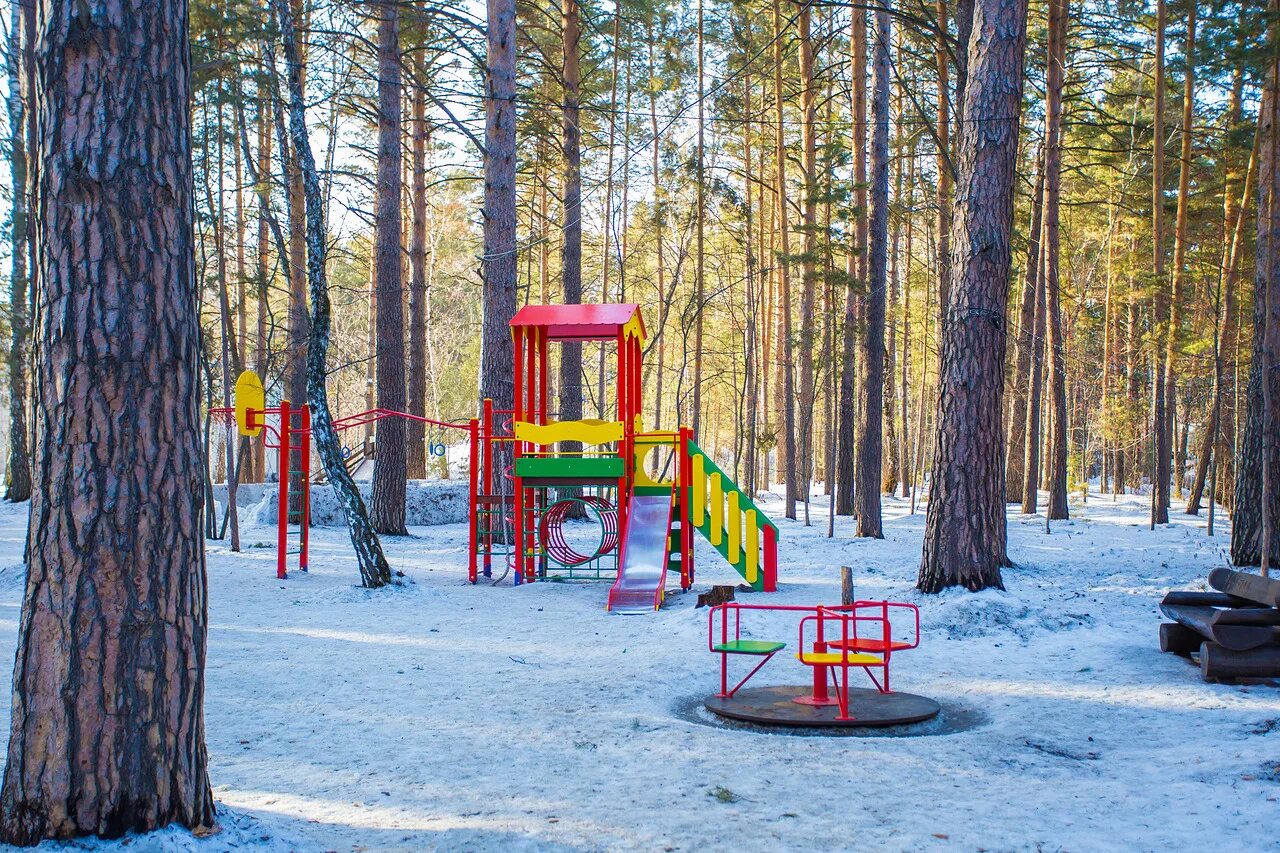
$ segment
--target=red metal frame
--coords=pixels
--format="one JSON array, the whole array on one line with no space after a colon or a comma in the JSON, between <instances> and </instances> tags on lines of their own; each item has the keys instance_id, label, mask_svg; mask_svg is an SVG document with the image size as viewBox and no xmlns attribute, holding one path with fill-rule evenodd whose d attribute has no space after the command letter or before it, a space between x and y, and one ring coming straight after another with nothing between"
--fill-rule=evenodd
<instances>
[{"instance_id":1,"label":"red metal frame","mask_svg":"<svg viewBox=\"0 0 1280 853\"><path fill-rule=\"evenodd\" d=\"M311 466L311 412L309 404L294 408L288 400L282 400L279 406L247 410L246 421L249 427L262 426L264 447L278 449L277 578L287 580L289 509L292 492L292 452L299 452L301 464L298 490L299 508L299 569L306 572L309 567L309 532L311 524L310 474ZM443 428L468 430L473 461L471 475L472 482L469 521L470 579L475 581L477 524L475 496L476 458L480 435L480 421L474 418L465 424L441 421L394 410L376 408L348 416L334 421L334 430L339 432L390 417L398 417ZM234 415L234 408L217 407L210 410L213 415ZM278 416L279 423L274 430L266 418L269 414ZM295 426L292 419L296 416L300 422ZM270 439L274 432L275 445Z\"/></svg>"}]
</instances>

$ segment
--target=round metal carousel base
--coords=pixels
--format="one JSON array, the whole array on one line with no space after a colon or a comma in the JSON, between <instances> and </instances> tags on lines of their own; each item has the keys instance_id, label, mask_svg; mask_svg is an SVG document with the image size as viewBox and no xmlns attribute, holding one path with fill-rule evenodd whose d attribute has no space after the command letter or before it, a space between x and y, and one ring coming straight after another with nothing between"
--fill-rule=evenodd
<instances>
[{"instance_id":1,"label":"round metal carousel base","mask_svg":"<svg viewBox=\"0 0 1280 853\"><path fill-rule=\"evenodd\" d=\"M873 689L851 688L849 712L852 719L838 719L839 707L834 705L820 706L796 701L812 694L811 687L791 686L744 688L730 698L711 696L704 701L705 709L719 716L761 725L797 727L873 727L902 725L922 722L934 718L941 709L937 702L918 695L898 692L883 694Z\"/></svg>"}]
</instances>

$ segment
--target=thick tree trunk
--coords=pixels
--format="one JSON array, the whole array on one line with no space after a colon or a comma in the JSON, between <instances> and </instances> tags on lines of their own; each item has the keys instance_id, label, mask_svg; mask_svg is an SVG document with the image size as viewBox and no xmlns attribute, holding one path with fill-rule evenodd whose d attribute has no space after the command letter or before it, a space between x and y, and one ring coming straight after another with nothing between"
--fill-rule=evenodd
<instances>
[{"instance_id":1,"label":"thick tree trunk","mask_svg":"<svg viewBox=\"0 0 1280 853\"><path fill-rule=\"evenodd\" d=\"M204 738L203 699L207 623L199 382L198 299L194 281L187 5L114 0L97 4L91 17L71 2L45 2L37 51L37 184L41 300L37 370L35 487L30 514L30 557L16 656L10 738L0 805L0 839L20 844L91 834L112 837L178 823L191 828L211 827L215 816Z\"/></svg>"},{"instance_id":2,"label":"thick tree trunk","mask_svg":"<svg viewBox=\"0 0 1280 853\"><path fill-rule=\"evenodd\" d=\"M1022 91L1026 0L976 0L968 52L968 82L964 91L965 115L990 117L982 124L966 124L959 138L957 162L957 201L954 229L954 279L941 346L939 402L933 468L918 589L931 593L956 584L972 590L1002 586L1000 568L1007 565L1002 414L1005 323L1011 261L1011 233Z\"/></svg>"},{"instance_id":3,"label":"thick tree trunk","mask_svg":"<svg viewBox=\"0 0 1280 853\"><path fill-rule=\"evenodd\" d=\"M865 378L856 482L857 506L856 537L883 538L880 493L883 455L882 434L884 411L884 349L887 273L889 186L889 161L888 138L889 129L890 21L888 9L881 8L875 12L873 42L871 124L872 131L869 242L869 285L862 361Z\"/></svg>"},{"instance_id":4,"label":"thick tree trunk","mask_svg":"<svg viewBox=\"0 0 1280 853\"><path fill-rule=\"evenodd\" d=\"M395 411L405 410L404 307L401 248L402 225L401 70L399 51L399 10L394 0L378 3L378 143L375 224L375 269L377 297L376 327L377 343L377 402L380 409ZM404 419L392 416L378 421L372 488L371 519L378 533L406 535L405 506L407 467Z\"/></svg>"},{"instance_id":5,"label":"thick tree trunk","mask_svg":"<svg viewBox=\"0 0 1280 853\"><path fill-rule=\"evenodd\" d=\"M29 16L34 12L33 0L12 3L7 62L8 88L7 104L10 134L11 217L10 221L11 265L9 314L11 335L8 354L9 416L9 449L4 499L14 502L29 500L32 491L31 464L27 435L28 367L27 360L29 325L27 298L28 281L27 156L24 135L27 127L22 89L22 63L27 54L23 47L24 15Z\"/></svg>"},{"instance_id":6,"label":"thick tree trunk","mask_svg":"<svg viewBox=\"0 0 1280 853\"><path fill-rule=\"evenodd\" d=\"M426 70L421 51L415 54L411 114L411 168L412 184L410 201L411 217L409 254L410 268L408 332L409 349L406 412L425 418L427 389L427 301L426 212L426 148L429 136L426 114ZM409 480L426 478L426 431L424 423L411 421L406 424L406 473Z\"/></svg>"},{"instance_id":7,"label":"thick tree trunk","mask_svg":"<svg viewBox=\"0 0 1280 853\"><path fill-rule=\"evenodd\" d=\"M1276 17L1280 9L1280 2L1272 0L1269 7L1272 21L1267 31L1271 41L1266 93L1263 101L1265 114L1258 131L1263 134L1262 146L1267 152L1260 180L1266 187L1266 199L1260 198L1258 214L1255 309L1255 342L1254 363L1260 377L1261 395L1261 416L1258 420L1258 445L1261 473L1260 573L1266 577L1277 562L1274 556L1280 544L1278 525L1280 509L1280 47Z\"/></svg>"},{"instance_id":8,"label":"thick tree trunk","mask_svg":"<svg viewBox=\"0 0 1280 853\"><path fill-rule=\"evenodd\" d=\"M1155 44L1155 100L1153 124L1153 267L1154 276L1153 319L1160 340L1169 334L1168 320L1170 301L1165 279L1164 236L1163 216L1164 212L1165 76L1164 62L1167 13L1165 0L1157 0ZM1164 370L1156 369L1153 386L1153 424L1154 462L1151 525L1168 523L1169 489L1172 442L1170 419L1167 414L1168 399L1167 378Z\"/></svg>"},{"instance_id":9,"label":"thick tree trunk","mask_svg":"<svg viewBox=\"0 0 1280 853\"><path fill-rule=\"evenodd\" d=\"M273 0L272 6L279 26L287 67L290 136L303 183L305 204L307 247L307 275L311 300L310 337L308 344L308 400L312 410L312 429L313 441L347 523L363 587L376 588L392 583L391 572L357 486L347 471L328 401L326 364L331 328L326 266L327 240L322 192L306 125L302 83L302 68L289 0Z\"/></svg>"},{"instance_id":10,"label":"thick tree trunk","mask_svg":"<svg viewBox=\"0 0 1280 853\"><path fill-rule=\"evenodd\" d=\"M1050 424L1049 483L1047 517L1050 521L1069 518L1067 495L1068 428L1065 364L1065 345L1060 306L1059 218L1062 154L1062 93L1065 59L1065 45L1069 0L1049 0L1048 61L1046 92L1045 195L1043 215L1044 275L1045 280L1049 400Z\"/></svg>"},{"instance_id":11,"label":"thick tree trunk","mask_svg":"<svg viewBox=\"0 0 1280 853\"><path fill-rule=\"evenodd\" d=\"M493 399L496 410L513 409L514 352L509 324L516 311L517 250L516 237L516 89L515 85L516 49L515 0L487 0L486 114L484 164L483 255L483 301L480 382L480 396Z\"/></svg>"}]
</instances>

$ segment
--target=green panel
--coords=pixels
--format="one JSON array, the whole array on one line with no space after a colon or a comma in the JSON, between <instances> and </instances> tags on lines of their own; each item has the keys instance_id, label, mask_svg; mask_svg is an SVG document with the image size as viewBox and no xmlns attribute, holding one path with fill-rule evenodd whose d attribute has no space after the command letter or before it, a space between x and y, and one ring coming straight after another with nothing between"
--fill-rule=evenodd
<instances>
[{"instance_id":1,"label":"green panel","mask_svg":"<svg viewBox=\"0 0 1280 853\"><path fill-rule=\"evenodd\" d=\"M586 457L565 456L561 457L521 457L515 461L515 474L521 477L562 479L567 481L581 479L620 478L624 472L623 460L618 456L602 457Z\"/></svg>"},{"instance_id":2,"label":"green panel","mask_svg":"<svg viewBox=\"0 0 1280 853\"><path fill-rule=\"evenodd\" d=\"M782 642L755 640L735 640L714 645L712 651L731 654L758 655L762 656L775 653L785 648L786 643Z\"/></svg>"}]
</instances>

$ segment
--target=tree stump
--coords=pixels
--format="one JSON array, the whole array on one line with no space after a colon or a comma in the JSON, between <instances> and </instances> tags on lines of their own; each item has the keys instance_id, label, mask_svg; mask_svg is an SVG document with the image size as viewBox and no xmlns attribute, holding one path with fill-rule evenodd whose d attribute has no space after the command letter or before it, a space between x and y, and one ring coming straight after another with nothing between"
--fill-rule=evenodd
<instances>
[{"instance_id":1,"label":"tree stump","mask_svg":"<svg viewBox=\"0 0 1280 853\"><path fill-rule=\"evenodd\" d=\"M714 585L708 593L699 594L695 608L701 608L705 606L709 606L713 607L735 600L735 587L731 585Z\"/></svg>"}]
</instances>

